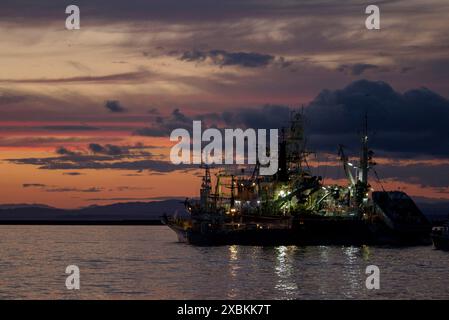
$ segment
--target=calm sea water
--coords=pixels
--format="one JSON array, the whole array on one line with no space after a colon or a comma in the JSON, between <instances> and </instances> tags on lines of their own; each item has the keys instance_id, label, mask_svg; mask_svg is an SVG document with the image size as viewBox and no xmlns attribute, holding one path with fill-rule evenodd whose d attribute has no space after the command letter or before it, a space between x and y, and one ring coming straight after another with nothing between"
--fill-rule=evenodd
<instances>
[{"instance_id":1,"label":"calm sea water","mask_svg":"<svg viewBox=\"0 0 449 320\"><path fill-rule=\"evenodd\" d=\"M0 298L8 299L192 299L382 299L449 298L449 253L435 250L430 246L403 248L323 246L309 247L247 247L243 246L195 247L177 243L175 233L163 226L0 226ZM76 291L68 291L65 286L65 267L74 264L80 268L81 289ZM380 290L367 290L365 286L365 268L373 264L380 268Z\"/></svg>"}]
</instances>

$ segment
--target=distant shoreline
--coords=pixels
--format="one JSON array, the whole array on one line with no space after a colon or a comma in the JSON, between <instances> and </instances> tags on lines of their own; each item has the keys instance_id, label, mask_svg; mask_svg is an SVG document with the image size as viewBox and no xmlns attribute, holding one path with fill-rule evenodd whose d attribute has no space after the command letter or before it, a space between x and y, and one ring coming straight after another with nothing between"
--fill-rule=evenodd
<instances>
[{"instance_id":1,"label":"distant shoreline","mask_svg":"<svg viewBox=\"0 0 449 320\"><path fill-rule=\"evenodd\" d=\"M129 226L155 225L164 225L160 220L125 220L115 221L111 220L99 221L77 221L73 220L61 221L39 220L0 220L0 225L63 225L72 226L79 225L86 226L91 225L96 226L103 225L108 226L112 225Z\"/></svg>"}]
</instances>

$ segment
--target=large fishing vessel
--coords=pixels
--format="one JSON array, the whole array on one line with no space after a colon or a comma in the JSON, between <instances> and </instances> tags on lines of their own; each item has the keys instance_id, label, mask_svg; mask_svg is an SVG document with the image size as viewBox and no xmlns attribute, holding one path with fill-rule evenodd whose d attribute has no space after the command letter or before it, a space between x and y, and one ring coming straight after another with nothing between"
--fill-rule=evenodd
<instances>
[{"instance_id":1,"label":"large fishing vessel","mask_svg":"<svg viewBox=\"0 0 449 320\"><path fill-rule=\"evenodd\" d=\"M212 182L211 166L205 164L201 166L204 170L199 200L185 199L185 214L164 215L163 222L176 232L180 241L196 245L216 245L235 244L258 245L286 245L290 244L309 245L344 244L352 245L374 244L411 245L431 242L429 236L431 225L413 201L406 193L399 191L373 191L368 181L368 173L374 167L373 154L368 147L368 132L366 119L361 138L361 152L358 164L352 164L341 145L339 149L340 160L348 181L347 185L325 185L321 177L312 175L307 162L310 153L306 150L303 126L303 115L299 112L293 112L289 127L282 129L278 150L278 172L271 176L259 176L260 163L256 163L253 168L217 169L214 186Z\"/></svg>"}]
</instances>

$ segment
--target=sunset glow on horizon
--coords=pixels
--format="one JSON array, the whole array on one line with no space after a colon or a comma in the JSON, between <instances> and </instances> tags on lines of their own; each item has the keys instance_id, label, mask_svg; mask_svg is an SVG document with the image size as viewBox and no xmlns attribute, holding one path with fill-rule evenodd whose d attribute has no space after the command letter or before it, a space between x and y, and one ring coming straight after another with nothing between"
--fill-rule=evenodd
<instances>
[{"instance_id":1,"label":"sunset glow on horizon","mask_svg":"<svg viewBox=\"0 0 449 320\"><path fill-rule=\"evenodd\" d=\"M363 107L368 110L377 170L386 189L407 191L410 195L427 201L449 200L449 126L449 37L447 25L448 1L434 0L428 10L422 10L420 1L396 1L383 4L382 31L366 31L364 7L354 0L324 8L326 0L313 6L308 2L248 1L244 8L225 1L211 5L205 0L173 6L170 1L137 1L127 3L125 10L121 1L76 1L81 11L81 30L65 30L65 5L54 1L39 1L40 6L19 1L0 4L0 43L0 165L2 194L0 204L38 203L63 208L71 208L130 201L148 201L172 198L196 197L201 183L198 169L176 167L169 163L170 131L179 127L189 127L193 120L201 120L210 127L235 128L286 126L289 118L280 118L291 108L305 108L308 147L317 154L310 157L311 172L324 176L327 183L346 183L337 154L338 143L350 143L348 153L356 159L359 151L358 117ZM372 177L372 186L378 190L382 186Z\"/></svg>"}]
</instances>

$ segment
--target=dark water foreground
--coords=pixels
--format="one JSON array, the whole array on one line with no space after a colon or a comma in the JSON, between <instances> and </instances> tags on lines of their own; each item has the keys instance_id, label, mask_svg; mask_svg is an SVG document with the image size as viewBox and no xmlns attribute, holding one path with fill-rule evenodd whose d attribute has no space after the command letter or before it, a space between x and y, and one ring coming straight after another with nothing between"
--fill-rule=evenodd
<instances>
[{"instance_id":1,"label":"dark water foreground","mask_svg":"<svg viewBox=\"0 0 449 320\"><path fill-rule=\"evenodd\" d=\"M404 248L319 246L315 247L250 247L234 246L212 247L195 247L177 243L175 234L165 226L0 226L0 299L52 298L73 299L301 299L414 299L449 298L449 253L435 250L430 246ZM69 291L65 285L66 275L65 270L68 265L77 265L80 270L81 290ZM366 275L365 270L368 265L377 265L380 270L380 290L368 290L365 285Z\"/></svg>"}]
</instances>

